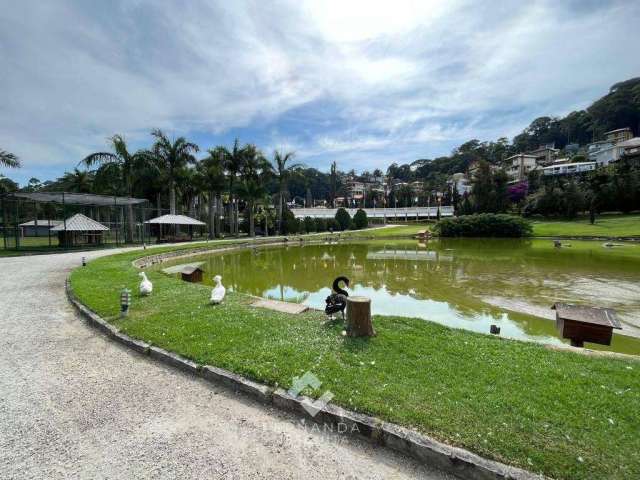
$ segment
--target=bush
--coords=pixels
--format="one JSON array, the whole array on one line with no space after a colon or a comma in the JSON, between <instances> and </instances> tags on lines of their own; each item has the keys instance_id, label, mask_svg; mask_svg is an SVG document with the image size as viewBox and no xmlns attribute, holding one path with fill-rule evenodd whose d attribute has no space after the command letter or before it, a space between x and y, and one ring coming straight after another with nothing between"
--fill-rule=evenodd
<instances>
[{"instance_id":1,"label":"bush","mask_svg":"<svg viewBox=\"0 0 640 480\"><path fill-rule=\"evenodd\" d=\"M354 229L360 229L367 228L368 226L368 220L366 212L362 209L358 209L356 213L353 218L353 225Z\"/></svg>"},{"instance_id":2,"label":"bush","mask_svg":"<svg viewBox=\"0 0 640 480\"><path fill-rule=\"evenodd\" d=\"M335 218L331 218L327 220L327 230L330 231L335 231L340 230L340 225Z\"/></svg>"},{"instance_id":3,"label":"bush","mask_svg":"<svg viewBox=\"0 0 640 480\"><path fill-rule=\"evenodd\" d=\"M318 232L322 232L327 231L327 220L323 218L317 217L319 218L315 218L315 231Z\"/></svg>"},{"instance_id":4,"label":"bush","mask_svg":"<svg viewBox=\"0 0 640 480\"><path fill-rule=\"evenodd\" d=\"M299 229L299 224L298 219L296 219L293 213L286 207L283 212L282 232L281 233L285 235L297 233Z\"/></svg>"},{"instance_id":5,"label":"bush","mask_svg":"<svg viewBox=\"0 0 640 480\"><path fill-rule=\"evenodd\" d=\"M530 222L520 217L503 214L478 214L462 216L455 218L450 218L439 221L435 227L435 232L441 236L446 237L519 237L530 236L532 233L532 228Z\"/></svg>"},{"instance_id":6,"label":"bush","mask_svg":"<svg viewBox=\"0 0 640 480\"><path fill-rule=\"evenodd\" d=\"M350 228L352 221L351 217L347 211L347 210L343 208L339 208L335 216L335 219L338 225L339 230L346 230Z\"/></svg>"},{"instance_id":7,"label":"bush","mask_svg":"<svg viewBox=\"0 0 640 480\"><path fill-rule=\"evenodd\" d=\"M307 215L304 219L304 229L306 233L311 233L316 231L316 224L313 218L308 216Z\"/></svg>"}]
</instances>

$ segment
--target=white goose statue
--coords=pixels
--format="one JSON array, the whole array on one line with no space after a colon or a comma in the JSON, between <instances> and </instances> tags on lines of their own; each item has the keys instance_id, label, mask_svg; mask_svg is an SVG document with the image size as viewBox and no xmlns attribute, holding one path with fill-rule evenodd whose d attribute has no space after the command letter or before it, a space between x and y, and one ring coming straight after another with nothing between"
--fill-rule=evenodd
<instances>
[{"instance_id":1,"label":"white goose statue","mask_svg":"<svg viewBox=\"0 0 640 480\"><path fill-rule=\"evenodd\" d=\"M221 282L222 278L220 275L216 275L213 279L215 283L215 287L212 290L210 300L211 304L220 304L224 298L226 293L226 289Z\"/></svg>"},{"instance_id":2,"label":"white goose statue","mask_svg":"<svg viewBox=\"0 0 640 480\"><path fill-rule=\"evenodd\" d=\"M147 296L151 294L153 290L153 286L152 282L148 279L145 273L146 272L141 272L140 271L139 276L143 278L139 286L139 291L142 296Z\"/></svg>"}]
</instances>

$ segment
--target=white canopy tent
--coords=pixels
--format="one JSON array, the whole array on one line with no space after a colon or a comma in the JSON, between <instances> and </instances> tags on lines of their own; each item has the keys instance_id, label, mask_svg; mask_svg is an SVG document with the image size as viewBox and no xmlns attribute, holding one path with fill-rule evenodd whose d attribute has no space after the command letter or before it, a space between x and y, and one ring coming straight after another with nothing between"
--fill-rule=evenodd
<instances>
[{"instance_id":1,"label":"white canopy tent","mask_svg":"<svg viewBox=\"0 0 640 480\"><path fill-rule=\"evenodd\" d=\"M158 242L163 241L162 226L165 225L173 226L175 229L174 233L175 233L174 237L169 239L171 241L178 241L183 240L177 236L177 226L200 227L206 226L207 224L196 219L183 215L166 214L146 221L143 223L151 225L158 225L159 227ZM193 235L190 227L190 239Z\"/></svg>"},{"instance_id":2,"label":"white canopy tent","mask_svg":"<svg viewBox=\"0 0 640 480\"><path fill-rule=\"evenodd\" d=\"M201 226L205 226L205 223L193 218L183 215L177 215L168 214L145 221L145 224L153 224L172 225Z\"/></svg>"}]
</instances>

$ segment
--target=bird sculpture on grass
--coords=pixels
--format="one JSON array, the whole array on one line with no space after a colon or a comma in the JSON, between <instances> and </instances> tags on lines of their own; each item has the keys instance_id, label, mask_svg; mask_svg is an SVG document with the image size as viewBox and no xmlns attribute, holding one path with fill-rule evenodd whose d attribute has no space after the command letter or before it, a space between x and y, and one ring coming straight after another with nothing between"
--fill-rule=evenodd
<instances>
[{"instance_id":1,"label":"bird sculpture on grass","mask_svg":"<svg viewBox=\"0 0 640 480\"><path fill-rule=\"evenodd\" d=\"M343 282L347 288L350 282L348 278L343 276L339 276L334 280L332 285L333 293L326 298L325 303L326 301L325 313L329 318L330 322L334 320L334 315L339 312L341 313L344 321L344 313L347 303L348 292L340 287L340 282Z\"/></svg>"},{"instance_id":2,"label":"bird sculpture on grass","mask_svg":"<svg viewBox=\"0 0 640 480\"><path fill-rule=\"evenodd\" d=\"M140 272L139 275L142 279L141 284L140 282L139 289L140 295L145 296L147 296L151 294L153 290L153 286L152 282L148 279L145 273L146 272Z\"/></svg>"},{"instance_id":3,"label":"bird sculpture on grass","mask_svg":"<svg viewBox=\"0 0 640 480\"><path fill-rule=\"evenodd\" d=\"M226 291L225 287L222 285L221 281L222 277L219 275L213 276L213 281L215 282L215 286L212 290L210 299L210 303L215 305L221 303L225 297Z\"/></svg>"}]
</instances>

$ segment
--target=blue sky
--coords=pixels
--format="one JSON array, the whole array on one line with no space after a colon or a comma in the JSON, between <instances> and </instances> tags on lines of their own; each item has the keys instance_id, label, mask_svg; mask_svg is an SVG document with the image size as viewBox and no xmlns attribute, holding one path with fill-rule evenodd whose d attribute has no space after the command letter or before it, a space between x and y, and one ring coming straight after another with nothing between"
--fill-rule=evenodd
<instances>
[{"instance_id":1,"label":"blue sky","mask_svg":"<svg viewBox=\"0 0 640 480\"><path fill-rule=\"evenodd\" d=\"M4 65L0 74L0 148L16 153L23 161L22 170L0 172L22 183L32 177L51 179L74 167L89 152L105 149L107 137L123 133L134 149L149 146L151 128L162 128L173 136L185 135L205 149L220 144L230 145L236 136L243 142L254 142L269 156L275 148L296 151L298 161L325 170L334 159L342 170L385 168L391 163L441 156L468 139L492 140L502 136L513 137L538 115L561 115L586 106L616 82L640 75L640 56L634 52L640 41L640 1L540 1L467 2L458 0L438 1L218 1L38 1L5 2L0 9L0 54Z\"/></svg>"}]
</instances>

